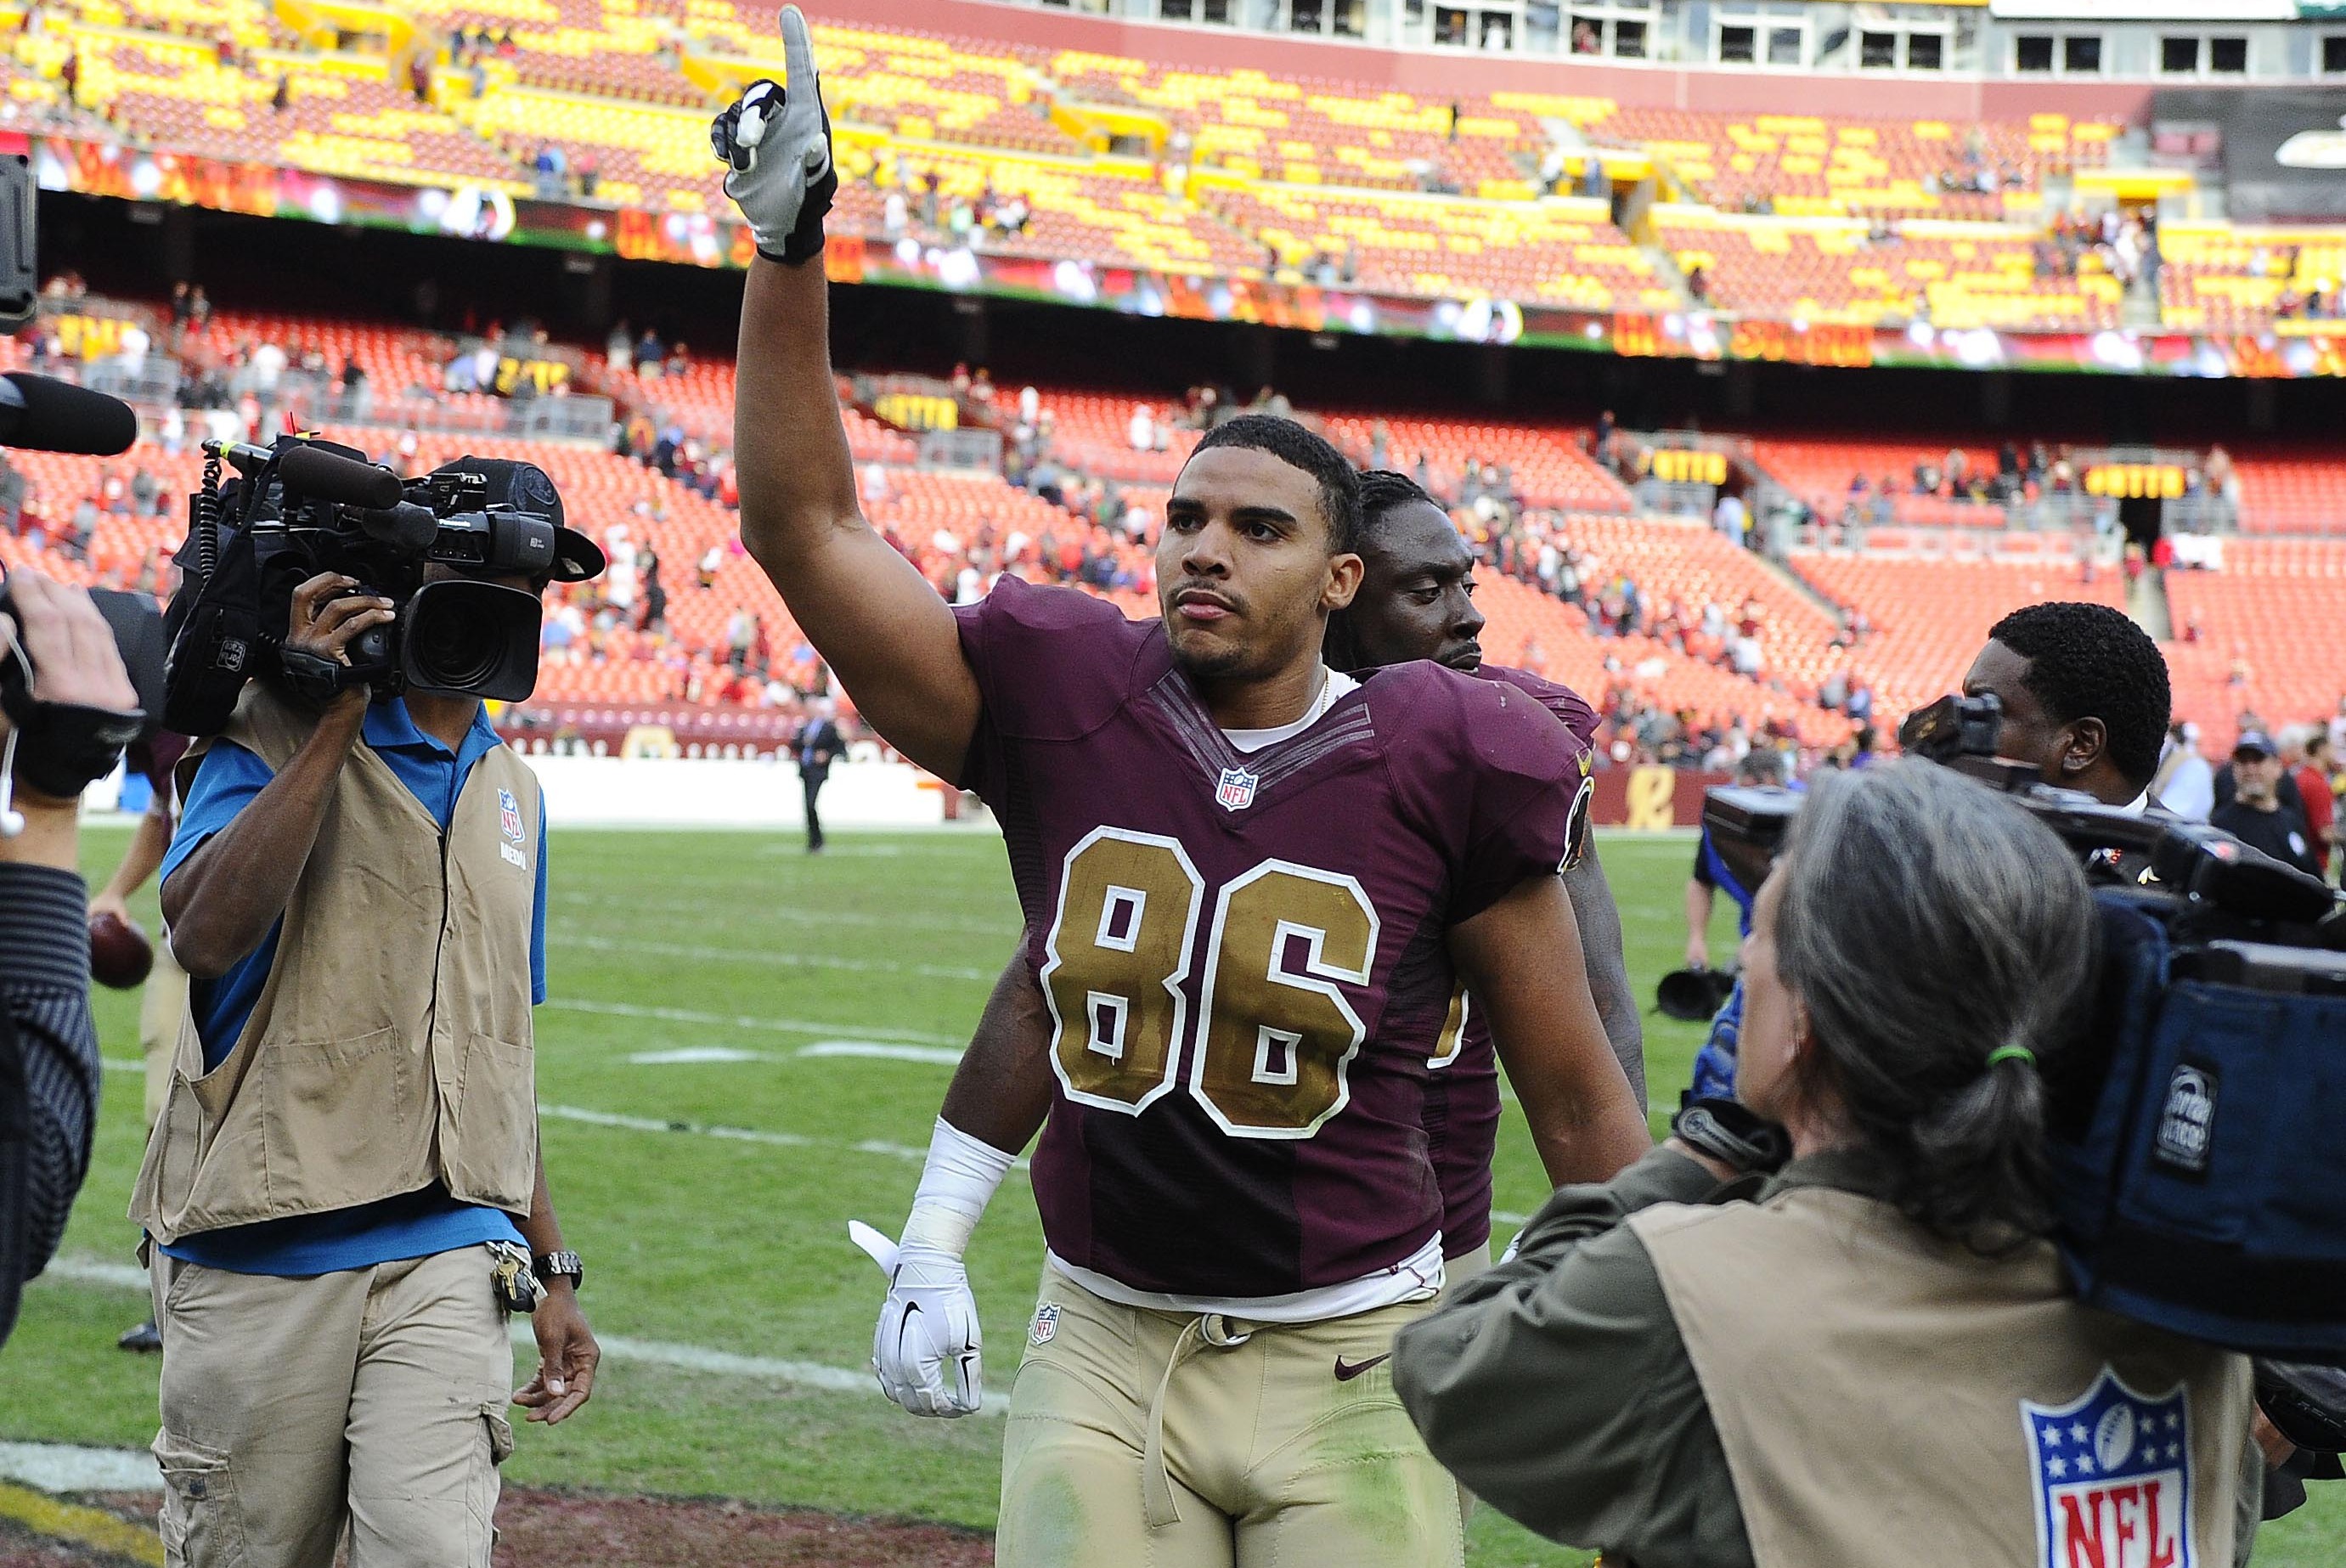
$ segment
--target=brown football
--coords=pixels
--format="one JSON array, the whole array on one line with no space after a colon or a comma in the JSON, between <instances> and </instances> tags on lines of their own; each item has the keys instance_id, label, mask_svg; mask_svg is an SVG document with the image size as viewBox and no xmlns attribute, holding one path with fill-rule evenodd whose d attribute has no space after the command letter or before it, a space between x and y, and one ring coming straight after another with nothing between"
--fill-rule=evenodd
<instances>
[{"instance_id":1,"label":"brown football","mask_svg":"<svg viewBox=\"0 0 2346 1568\"><path fill-rule=\"evenodd\" d=\"M109 912L94 913L88 921L91 978L110 988L128 989L139 986L152 971L154 950L147 935L137 926Z\"/></svg>"}]
</instances>

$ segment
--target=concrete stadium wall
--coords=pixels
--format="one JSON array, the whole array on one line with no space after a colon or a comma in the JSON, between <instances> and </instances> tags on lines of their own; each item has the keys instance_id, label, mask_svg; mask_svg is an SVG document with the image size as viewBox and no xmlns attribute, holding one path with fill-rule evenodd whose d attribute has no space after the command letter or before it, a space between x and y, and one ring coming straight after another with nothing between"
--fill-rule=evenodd
<instances>
[{"instance_id":1,"label":"concrete stadium wall","mask_svg":"<svg viewBox=\"0 0 2346 1568\"><path fill-rule=\"evenodd\" d=\"M525 756L544 787L549 823L556 829L572 825L734 827L780 830L803 827L802 791L794 765L772 761L556 756ZM917 828L939 825L946 820L945 790L903 763L848 763L834 768L819 805L826 828Z\"/></svg>"}]
</instances>

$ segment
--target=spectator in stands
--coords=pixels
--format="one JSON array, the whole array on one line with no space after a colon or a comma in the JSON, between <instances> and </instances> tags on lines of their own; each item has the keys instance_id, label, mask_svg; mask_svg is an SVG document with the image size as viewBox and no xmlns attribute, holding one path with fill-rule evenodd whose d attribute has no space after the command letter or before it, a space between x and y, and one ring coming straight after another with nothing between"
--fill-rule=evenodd
<instances>
[{"instance_id":1,"label":"spectator in stands","mask_svg":"<svg viewBox=\"0 0 2346 1568\"><path fill-rule=\"evenodd\" d=\"M591 200L596 198L600 180L599 154L590 147L581 151L574 166L577 195L584 199Z\"/></svg>"},{"instance_id":2,"label":"spectator in stands","mask_svg":"<svg viewBox=\"0 0 2346 1568\"><path fill-rule=\"evenodd\" d=\"M606 547L608 567L604 580L606 603L624 619L631 619L638 601L638 548L632 540L628 524L614 524L607 532Z\"/></svg>"},{"instance_id":3,"label":"spectator in stands","mask_svg":"<svg viewBox=\"0 0 2346 1568\"><path fill-rule=\"evenodd\" d=\"M2280 753L2290 782L2295 785L2301 811L2306 820L2318 871L2326 877L2335 836L2336 798L2332 791L2327 734L2319 724L2289 727L2279 738Z\"/></svg>"},{"instance_id":4,"label":"spectator in stands","mask_svg":"<svg viewBox=\"0 0 2346 1568\"><path fill-rule=\"evenodd\" d=\"M660 373L665 356L664 346L655 331L648 325L637 343L634 356L638 374L647 379L657 378Z\"/></svg>"},{"instance_id":5,"label":"spectator in stands","mask_svg":"<svg viewBox=\"0 0 2346 1568\"><path fill-rule=\"evenodd\" d=\"M665 621L668 600L667 592L659 578L659 558L648 543L639 555L638 562L642 585L642 606L638 629L648 634L662 634L666 631Z\"/></svg>"},{"instance_id":6,"label":"spectator in stands","mask_svg":"<svg viewBox=\"0 0 2346 1568\"><path fill-rule=\"evenodd\" d=\"M247 364L250 390L265 401L273 401L289 360L284 349L272 341L264 341L251 351Z\"/></svg>"},{"instance_id":7,"label":"spectator in stands","mask_svg":"<svg viewBox=\"0 0 2346 1568\"><path fill-rule=\"evenodd\" d=\"M2321 872L2314 853L2314 837L2303 809L2282 799L2280 786L2288 775L2274 741L2261 730L2245 730L2237 739L2230 761L2238 787L2233 799L2214 808L2209 823L2274 858L2316 876Z\"/></svg>"},{"instance_id":8,"label":"spectator in stands","mask_svg":"<svg viewBox=\"0 0 2346 1568\"><path fill-rule=\"evenodd\" d=\"M292 100L290 75L280 73L270 101L271 111L280 114L291 107Z\"/></svg>"}]
</instances>

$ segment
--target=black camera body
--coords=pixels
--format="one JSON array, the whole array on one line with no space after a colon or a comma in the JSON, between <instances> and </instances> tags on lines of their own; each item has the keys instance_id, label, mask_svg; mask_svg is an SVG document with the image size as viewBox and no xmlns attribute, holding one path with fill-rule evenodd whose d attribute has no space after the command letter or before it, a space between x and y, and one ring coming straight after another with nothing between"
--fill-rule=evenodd
<instances>
[{"instance_id":1,"label":"black camera body","mask_svg":"<svg viewBox=\"0 0 2346 1568\"><path fill-rule=\"evenodd\" d=\"M2002 790L2048 824L2081 857L2098 907L2098 971L2066 1047L2045 1063L2057 1243L2080 1300L2172 1332L2284 1361L2346 1366L2346 1206L2335 1201L2346 1180L2346 908L2325 884L2214 829L2155 813L2138 816L2045 784L2037 769L1994 754L2000 715L1994 699L1949 697L1912 715L1900 731L1905 748ZM1729 787L1709 792L1704 823L1730 870L1755 887L1783 844L1802 797L1790 790Z\"/></svg>"},{"instance_id":2,"label":"black camera body","mask_svg":"<svg viewBox=\"0 0 2346 1568\"><path fill-rule=\"evenodd\" d=\"M554 572L557 523L550 517L490 503L487 477L458 469L405 483L335 443L284 437L271 450L209 444L206 487L190 499L190 537L178 556L186 579L173 606L165 722L191 736L218 733L248 678L274 678L314 700L362 685L385 696L412 689L510 700L526 697L536 686L542 606L536 594L483 579L508 575L541 582ZM344 665L287 647L292 596L301 583L328 571L355 579L353 593L389 599L395 619L352 639ZM221 463L234 465L237 475L219 483ZM435 563L463 575L434 575Z\"/></svg>"}]
</instances>

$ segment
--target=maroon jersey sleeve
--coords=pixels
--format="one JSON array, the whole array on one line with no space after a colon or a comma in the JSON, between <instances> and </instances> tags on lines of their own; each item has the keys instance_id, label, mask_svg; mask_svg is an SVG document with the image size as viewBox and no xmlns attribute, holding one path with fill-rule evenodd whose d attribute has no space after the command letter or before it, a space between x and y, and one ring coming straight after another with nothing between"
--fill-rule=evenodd
<instances>
[{"instance_id":1,"label":"maroon jersey sleeve","mask_svg":"<svg viewBox=\"0 0 2346 1568\"><path fill-rule=\"evenodd\" d=\"M1477 672L1483 678L1508 683L1534 697L1570 729L1584 748L1593 748L1601 717L1573 689L1513 667L1485 664Z\"/></svg>"},{"instance_id":2,"label":"maroon jersey sleeve","mask_svg":"<svg viewBox=\"0 0 2346 1568\"><path fill-rule=\"evenodd\" d=\"M1594 741L1602 718L1576 691L1519 669L1485 664L1477 673L1484 678L1507 683L1535 697L1570 731L1579 747L1579 778L1572 783L1573 801L1563 867L1567 870L1578 864L1589 845L1595 789L1592 775L1595 755Z\"/></svg>"},{"instance_id":3,"label":"maroon jersey sleeve","mask_svg":"<svg viewBox=\"0 0 2346 1568\"><path fill-rule=\"evenodd\" d=\"M1454 925L1472 918L1532 877L1556 875L1571 853L1586 748L1542 703L1509 684L1466 677L1422 662L1391 668L1374 678L1382 700L1423 731L1423 743L1412 746L1396 759L1395 786L1413 804L1431 836L1448 846L1452 878L1445 923Z\"/></svg>"},{"instance_id":4,"label":"maroon jersey sleeve","mask_svg":"<svg viewBox=\"0 0 2346 1568\"><path fill-rule=\"evenodd\" d=\"M1110 720L1129 695L1134 664L1148 641L1149 624L1132 622L1110 603L1074 589L1037 586L1005 575L984 600L954 608L963 653L979 685L984 712L960 782L1001 809L991 789L999 789L1008 761L1005 749L1026 743L1077 740Z\"/></svg>"},{"instance_id":5,"label":"maroon jersey sleeve","mask_svg":"<svg viewBox=\"0 0 2346 1568\"><path fill-rule=\"evenodd\" d=\"M127 767L146 777L157 799L168 802L172 800L173 771L190 746L189 738L170 731L158 729L149 736L132 744L127 753Z\"/></svg>"}]
</instances>

